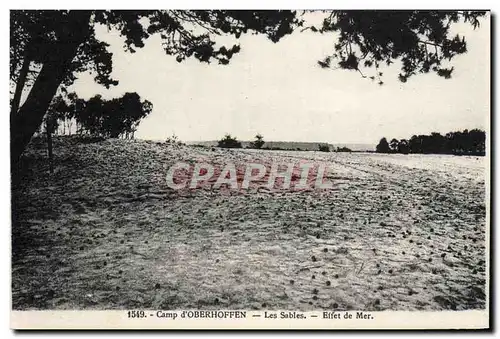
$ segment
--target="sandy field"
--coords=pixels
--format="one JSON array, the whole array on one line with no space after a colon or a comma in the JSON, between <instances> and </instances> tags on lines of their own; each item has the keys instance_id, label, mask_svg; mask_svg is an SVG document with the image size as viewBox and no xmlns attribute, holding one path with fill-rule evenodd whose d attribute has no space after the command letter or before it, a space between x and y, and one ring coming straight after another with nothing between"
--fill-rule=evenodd
<instances>
[{"instance_id":1,"label":"sandy field","mask_svg":"<svg viewBox=\"0 0 500 339\"><path fill-rule=\"evenodd\" d=\"M23 159L20 179L14 179L12 193L12 308L25 310L46 309L70 310L121 309L200 309L371 310L446 310L484 309L486 305L486 251L485 158L432 155L385 155L365 153L336 153L236 150L173 145L141 140L110 140L94 143L83 143L68 138L55 140L55 172L49 175L45 144L34 142ZM166 185L166 172L177 161L222 164L311 162L330 166L327 179L334 184L332 189L287 190L283 189L216 190L207 185L195 189L173 190Z\"/></svg>"}]
</instances>

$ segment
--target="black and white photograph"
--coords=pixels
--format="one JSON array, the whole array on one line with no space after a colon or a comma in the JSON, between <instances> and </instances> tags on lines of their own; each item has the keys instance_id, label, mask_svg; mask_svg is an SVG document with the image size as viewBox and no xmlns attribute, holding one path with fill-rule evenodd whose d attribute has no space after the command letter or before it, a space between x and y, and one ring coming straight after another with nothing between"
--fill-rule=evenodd
<instances>
[{"instance_id":1,"label":"black and white photograph","mask_svg":"<svg viewBox=\"0 0 500 339\"><path fill-rule=\"evenodd\" d=\"M489 327L490 284L491 50L491 11L485 10L9 10L11 242L11 328L22 329L70 327L69 311L76 311L73 326L91 328L218 328L485 329Z\"/></svg>"}]
</instances>

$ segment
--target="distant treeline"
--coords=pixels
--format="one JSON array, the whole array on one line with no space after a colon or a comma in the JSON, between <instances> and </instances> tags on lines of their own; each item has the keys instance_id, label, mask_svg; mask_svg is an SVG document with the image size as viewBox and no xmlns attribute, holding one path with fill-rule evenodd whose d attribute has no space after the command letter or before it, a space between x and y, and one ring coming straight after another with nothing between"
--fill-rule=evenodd
<instances>
[{"instance_id":1,"label":"distant treeline","mask_svg":"<svg viewBox=\"0 0 500 339\"><path fill-rule=\"evenodd\" d=\"M222 148L243 148L251 149L274 150L301 151L305 151L312 150L307 148L292 147L267 146L263 136L261 134L257 134L254 141L250 142L247 146L243 147L243 143L235 137L230 134L226 134L224 137L217 142L217 147ZM317 150L321 152L352 152L352 150L346 147L339 147L330 149L330 145L326 144L317 144Z\"/></svg>"},{"instance_id":2,"label":"distant treeline","mask_svg":"<svg viewBox=\"0 0 500 339\"><path fill-rule=\"evenodd\" d=\"M376 152L381 153L396 153L407 154L412 153L435 154L473 155L480 156L485 155L485 145L486 135L484 131L478 129L468 130L447 133L445 136L435 132L428 135L414 135L408 140L404 139L398 140L393 138L389 143L385 137L381 139L379 143L376 147Z\"/></svg>"}]
</instances>

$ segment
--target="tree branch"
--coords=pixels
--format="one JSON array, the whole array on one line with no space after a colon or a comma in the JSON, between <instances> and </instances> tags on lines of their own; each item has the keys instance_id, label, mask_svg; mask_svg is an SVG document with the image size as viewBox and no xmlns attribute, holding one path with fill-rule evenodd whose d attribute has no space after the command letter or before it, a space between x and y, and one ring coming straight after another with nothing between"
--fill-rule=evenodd
<instances>
[{"instance_id":1,"label":"tree branch","mask_svg":"<svg viewBox=\"0 0 500 339\"><path fill-rule=\"evenodd\" d=\"M435 43L428 41L418 40L418 43L425 44L425 45L429 45L437 47L443 48L443 45Z\"/></svg>"}]
</instances>

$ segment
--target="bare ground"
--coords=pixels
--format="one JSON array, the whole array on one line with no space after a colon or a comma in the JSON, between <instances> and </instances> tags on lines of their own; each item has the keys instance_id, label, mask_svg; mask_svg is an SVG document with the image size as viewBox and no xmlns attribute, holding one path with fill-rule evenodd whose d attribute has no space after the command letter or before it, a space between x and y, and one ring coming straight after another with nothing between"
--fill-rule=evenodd
<instances>
[{"instance_id":1,"label":"bare ground","mask_svg":"<svg viewBox=\"0 0 500 339\"><path fill-rule=\"evenodd\" d=\"M56 172L49 176L44 146L34 142L23 161L22 178L13 182L12 275L13 309L271 309L310 310L325 309L402 310L483 309L486 304L485 162L483 158L424 155L392 155L207 149L140 141L111 140L87 145L70 139L55 139ZM177 161L220 163L324 161L333 169L328 179L335 185L332 190L255 190L236 192L203 188L175 192L167 187L165 179L168 167Z\"/></svg>"}]
</instances>

